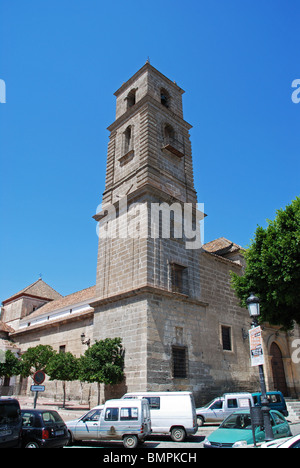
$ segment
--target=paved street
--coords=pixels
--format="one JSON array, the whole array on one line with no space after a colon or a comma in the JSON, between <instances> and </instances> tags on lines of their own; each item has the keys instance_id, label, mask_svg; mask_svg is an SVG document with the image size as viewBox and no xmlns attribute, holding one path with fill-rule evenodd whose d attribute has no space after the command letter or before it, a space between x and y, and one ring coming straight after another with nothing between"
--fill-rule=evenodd
<instances>
[{"instance_id":1,"label":"paved street","mask_svg":"<svg viewBox=\"0 0 300 468\"><path fill-rule=\"evenodd\" d=\"M196 435L188 438L185 442L173 442L169 436L150 436L141 447L147 450L156 449L175 450L179 449L181 451L203 448L203 443L205 438L218 428L218 425L205 425L199 428ZM52 399L40 398L36 406L44 409L48 407L57 410L61 416L65 421L75 419L80 417L88 411L88 407L84 405L78 405L78 402L68 402L67 408L63 409L59 407L59 403L54 403ZM67 448L100 448L110 450L124 447L121 442L112 442L102 441L100 442L83 442ZM31 407L32 409L33 398L23 397L18 397L22 408ZM300 434L300 421L292 420L290 425L293 436L294 435Z\"/></svg>"},{"instance_id":2,"label":"paved street","mask_svg":"<svg viewBox=\"0 0 300 468\"><path fill-rule=\"evenodd\" d=\"M142 447L144 449L163 449L167 450L170 449L175 450L179 449L180 451L203 448L203 443L205 438L213 432L218 426L209 425L200 428L195 436L189 438L183 442L174 442L167 436L150 436L145 442ZM106 442L103 441L99 442L92 442L88 443L84 442L67 448L101 448L110 450L118 448L123 448L122 443L116 442ZM293 435L300 434L300 422L297 424L291 424L291 430Z\"/></svg>"},{"instance_id":3,"label":"paved street","mask_svg":"<svg viewBox=\"0 0 300 468\"><path fill-rule=\"evenodd\" d=\"M169 436L165 436L161 435L157 436L150 436L141 447L148 450L155 449L181 449L179 450L188 449L198 449L203 447L203 442L206 436L210 434L217 427L208 426L208 427L198 431L196 435L192 437L189 437L186 441L182 442L173 442ZM72 446L73 448L77 447L114 449L115 448L123 448L122 443L118 442L107 442L102 441L100 442L92 442L88 443L84 442L80 444Z\"/></svg>"}]
</instances>

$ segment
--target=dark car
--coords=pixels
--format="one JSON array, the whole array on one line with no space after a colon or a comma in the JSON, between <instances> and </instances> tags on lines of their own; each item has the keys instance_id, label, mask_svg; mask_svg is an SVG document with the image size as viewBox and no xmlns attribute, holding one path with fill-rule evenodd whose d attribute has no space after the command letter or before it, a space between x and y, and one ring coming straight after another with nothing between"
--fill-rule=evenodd
<instances>
[{"instance_id":1,"label":"dark car","mask_svg":"<svg viewBox=\"0 0 300 468\"><path fill-rule=\"evenodd\" d=\"M286 417L289 415L285 399L283 395L280 391L269 391L271 392L267 392L267 397L269 404L270 409L275 410L280 412ZM262 393L258 392L257 393L253 393L254 404L257 406L261 406Z\"/></svg>"},{"instance_id":2,"label":"dark car","mask_svg":"<svg viewBox=\"0 0 300 468\"><path fill-rule=\"evenodd\" d=\"M11 448L20 446L21 438L22 423L21 414L19 403L16 399L10 398L0 398L0 448Z\"/></svg>"},{"instance_id":3,"label":"dark car","mask_svg":"<svg viewBox=\"0 0 300 468\"><path fill-rule=\"evenodd\" d=\"M62 447L68 443L69 437L67 427L57 411L52 410L30 409L21 410L22 420L22 447L27 448L57 448Z\"/></svg>"}]
</instances>

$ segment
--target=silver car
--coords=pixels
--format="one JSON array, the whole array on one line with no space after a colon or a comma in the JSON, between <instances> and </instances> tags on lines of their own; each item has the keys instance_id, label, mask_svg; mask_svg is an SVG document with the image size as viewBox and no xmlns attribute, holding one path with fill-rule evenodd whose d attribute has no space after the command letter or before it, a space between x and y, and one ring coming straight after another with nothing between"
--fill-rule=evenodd
<instances>
[{"instance_id":1,"label":"silver car","mask_svg":"<svg viewBox=\"0 0 300 468\"><path fill-rule=\"evenodd\" d=\"M70 445L75 441L90 440L123 440L123 445L127 448L135 448L139 442L143 442L146 437L151 433L151 423L149 406L148 401L144 399L134 400L109 400L103 405L97 406L79 419L66 422L70 436Z\"/></svg>"},{"instance_id":2,"label":"silver car","mask_svg":"<svg viewBox=\"0 0 300 468\"><path fill-rule=\"evenodd\" d=\"M205 406L200 408L196 408L197 419L198 425L201 426L206 422L217 423L223 421L227 417L236 411L240 409L247 409L254 405L253 397L250 393L244 392L239 393L227 393L220 397L216 398Z\"/></svg>"}]
</instances>

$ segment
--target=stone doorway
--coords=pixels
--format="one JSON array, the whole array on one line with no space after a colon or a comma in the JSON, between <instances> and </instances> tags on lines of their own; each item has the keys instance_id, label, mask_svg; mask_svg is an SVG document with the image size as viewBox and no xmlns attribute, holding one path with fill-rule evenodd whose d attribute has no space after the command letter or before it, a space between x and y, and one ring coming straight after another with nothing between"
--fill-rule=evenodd
<instances>
[{"instance_id":1,"label":"stone doorway","mask_svg":"<svg viewBox=\"0 0 300 468\"><path fill-rule=\"evenodd\" d=\"M272 343L270 351L271 357L271 363L272 371L273 375L274 389L282 392L284 396L288 396L288 392L285 373L283 360L281 351L279 347L276 343Z\"/></svg>"}]
</instances>

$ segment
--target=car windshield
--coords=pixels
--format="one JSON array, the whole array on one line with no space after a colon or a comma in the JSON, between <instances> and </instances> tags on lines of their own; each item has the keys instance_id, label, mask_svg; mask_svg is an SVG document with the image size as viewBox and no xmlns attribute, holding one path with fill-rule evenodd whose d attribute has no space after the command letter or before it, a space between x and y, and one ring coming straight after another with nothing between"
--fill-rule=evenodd
<instances>
[{"instance_id":1,"label":"car windshield","mask_svg":"<svg viewBox=\"0 0 300 468\"><path fill-rule=\"evenodd\" d=\"M251 429L251 419L250 414L241 413L239 414L233 414L226 419L220 426L220 428L225 429Z\"/></svg>"}]
</instances>

